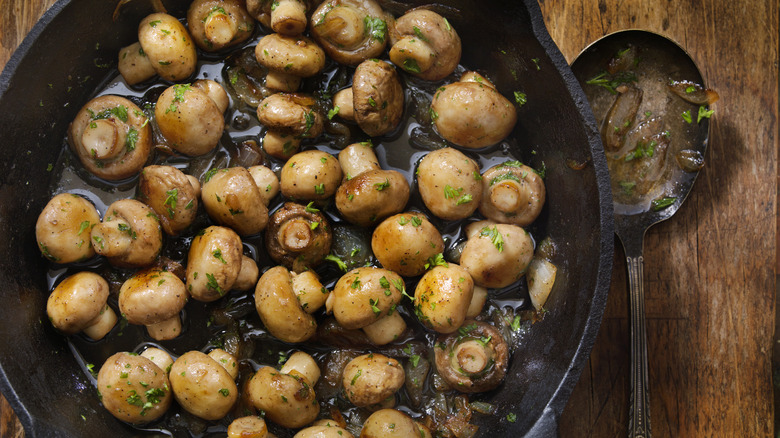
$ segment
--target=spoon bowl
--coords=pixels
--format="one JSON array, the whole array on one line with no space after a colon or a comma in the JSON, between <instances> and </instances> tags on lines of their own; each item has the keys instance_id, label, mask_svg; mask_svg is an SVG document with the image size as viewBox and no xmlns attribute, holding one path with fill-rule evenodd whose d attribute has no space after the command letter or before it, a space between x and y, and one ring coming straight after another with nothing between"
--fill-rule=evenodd
<instances>
[{"instance_id":1,"label":"spoon bowl","mask_svg":"<svg viewBox=\"0 0 780 438\"><path fill-rule=\"evenodd\" d=\"M587 97L600 128L609 167L613 194L615 230L624 248L628 268L631 314L631 403L629 433L630 437L650 437L650 423L643 283L643 241L646 230L654 224L670 218L680 207L688 195L703 164L709 136L709 104L717 100L717 94L705 89L700 71L691 58L679 45L655 33L638 30L629 30L610 34L591 44L576 58L571 67Z\"/></svg>"}]
</instances>

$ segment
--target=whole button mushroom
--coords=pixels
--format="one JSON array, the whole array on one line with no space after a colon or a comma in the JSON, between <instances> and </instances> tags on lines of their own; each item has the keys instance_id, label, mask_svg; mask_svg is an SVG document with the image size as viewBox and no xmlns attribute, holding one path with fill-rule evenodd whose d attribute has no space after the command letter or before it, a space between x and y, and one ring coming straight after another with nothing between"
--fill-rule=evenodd
<instances>
[{"instance_id":1,"label":"whole button mushroom","mask_svg":"<svg viewBox=\"0 0 780 438\"><path fill-rule=\"evenodd\" d=\"M224 48L234 46L247 40L251 35L254 28L254 20L245 9L241 1L237 0L195 0L190 6L187 13L187 21L189 30L195 43L203 50L209 52L218 51Z\"/></svg>"},{"instance_id":2,"label":"whole button mushroom","mask_svg":"<svg viewBox=\"0 0 780 438\"><path fill-rule=\"evenodd\" d=\"M264 99L257 108L257 116L260 123L268 129L263 141L263 146L267 153L278 158L286 159L296 152L300 144L300 140L304 138L317 138L323 131L323 117L312 108L315 102L311 97L300 94L277 93Z\"/></svg>"},{"instance_id":3,"label":"whole button mushroom","mask_svg":"<svg viewBox=\"0 0 780 438\"><path fill-rule=\"evenodd\" d=\"M473 279L465 269L453 263L443 263L427 271L417 284L414 297L414 305L415 313L423 325L440 333L450 333L456 331L463 323L472 300L474 285Z\"/></svg>"},{"instance_id":4,"label":"whole button mushroom","mask_svg":"<svg viewBox=\"0 0 780 438\"><path fill-rule=\"evenodd\" d=\"M165 351L161 349L154 347L149 347L142 352L141 356L146 358L150 360L154 363L167 374L170 370L174 361L172 357Z\"/></svg>"},{"instance_id":5,"label":"whole button mushroom","mask_svg":"<svg viewBox=\"0 0 780 438\"><path fill-rule=\"evenodd\" d=\"M100 222L100 217L94 205L85 199L75 194L64 193L55 196L48 202L39 216L36 223L36 240L42 255L51 261L59 263L70 263L85 260L93 257L95 253L90 242L90 233L93 227Z\"/></svg>"},{"instance_id":6,"label":"whole button mushroom","mask_svg":"<svg viewBox=\"0 0 780 438\"><path fill-rule=\"evenodd\" d=\"M297 351L290 356L280 370L280 372L284 374L295 375L305 378L311 385L316 385L320 377L321 373L319 367L313 357L306 353L301 351Z\"/></svg>"},{"instance_id":7,"label":"whole button mushroom","mask_svg":"<svg viewBox=\"0 0 780 438\"><path fill-rule=\"evenodd\" d=\"M176 168L169 166L152 165L145 167L141 173L139 181L139 199L149 206L156 214L165 233L175 236L191 225L197 214L200 191L200 183L193 177L185 174Z\"/></svg>"},{"instance_id":8,"label":"whole button mushroom","mask_svg":"<svg viewBox=\"0 0 780 438\"><path fill-rule=\"evenodd\" d=\"M130 424L142 424L154 421L164 415L171 404L173 399L170 393L169 379L166 373L150 360L142 356L126 352L119 352L109 357L101 367L97 377L97 389L104 407L115 417Z\"/></svg>"},{"instance_id":9,"label":"whole button mushroom","mask_svg":"<svg viewBox=\"0 0 780 438\"><path fill-rule=\"evenodd\" d=\"M295 292L294 280L290 272L281 265L267 270L261 277L256 286L255 293L255 303L256 309L267 330L275 337L285 342L296 343L308 340L316 333L317 325L316 320L302 308Z\"/></svg>"},{"instance_id":10,"label":"whole button mushroom","mask_svg":"<svg viewBox=\"0 0 780 438\"><path fill-rule=\"evenodd\" d=\"M338 107L338 115L347 120L354 120L365 133L372 137L380 136L388 133L399 126L404 109L404 93L399 79L394 67L387 62L375 59L371 59L362 62L357 67L354 74L352 87L341 91L333 98ZM347 98L351 92L352 99Z\"/></svg>"},{"instance_id":11,"label":"whole button mushroom","mask_svg":"<svg viewBox=\"0 0 780 438\"><path fill-rule=\"evenodd\" d=\"M77 114L68 129L68 140L72 150L79 158L83 166L91 173L101 178L111 181L121 180L135 175L142 169L150 154L152 145L152 131L146 116L139 107L127 99L119 96L105 95L90 100Z\"/></svg>"},{"instance_id":12,"label":"whole button mushroom","mask_svg":"<svg viewBox=\"0 0 780 438\"><path fill-rule=\"evenodd\" d=\"M403 367L395 359L376 353L370 353L359 356L347 363L343 372L342 384L347 398L356 406L368 406L377 404L392 396L403 386L405 379Z\"/></svg>"},{"instance_id":13,"label":"whole button mushroom","mask_svg":"<svg viewBox=\"0 0 780 438\"><path fill-rule=\"evenodd\" d=\"M197 156L205 154L213 150L217 145L224 129L224 121L223 112L215 101L200 87L196 87L189 84L176 84L165 90L158 98L155 109L155 116L161 133L171 147L178 152L190 156Z\"/></svg>"},{"instance_id":14,"label":"whole button mushroom","mask_svg":"<svg viewBox=\"0 0 780 438\"><path fill-rule=\"evenodd\" d=\"M151 209L139 201L131 199L124 199L115 202L108 207L102 223L95 225L91 232L91 241L93 248L97 254L105 256L112 265L120 267L144 267L152 264L162 249L162 233L159 220Z\"/></svg>"},{"instance_id":15,"label":"whole button mushroom","mask_svg":"<svg viewBox=\"0 0 780 438\"><path fill-rule=\"evenodd\" d=\"M170 382L173 393L180 406L188 412L200 418L207 420L217 420L222 418L230 411L238 397L238 388L232 377L219 363L209 356L199 351L190 351L180 356L174 363L170 372Z\"/></svg>"},{"instance_id":16,"label":"whole button mushroom","mask_svg":"<svg viewBox=\"0 0 780 438\"><path fill-rule=\"evenodd\" d=\"M454 148L444 148L429 153L421 161L418 167L417 174L419 192L426 207L436 216L445 220L457 220L466 218L471 216L480 204L482 197L482 180L479 167L476 162Z\"/></svg>"},{"instance_id":17,"label":"whole button mushroom","mask_svg":"<svg viewBox=\"0 0 780 438\"><path fill-rule=\"evenodd\" d=\"M397 19L394 26L390 31L391 47L389 54L391 61L408 73L429 81L437 81L443 79L454 71L459 62L461 54L461 41L458 35L447 19L432 11L424 9L414 9Z\"/></svg>"},{"instance_id":18,"label":"whole button mushroom","mask_svg":"<svg viewBox=\"0 0 780 438\"><path fill-rule=\"evenodd\" d=\"M288 198L305 201L317 201L327 199L335 194L342 180L342 170L338 160L329 153L317 150L309 150L293 155L282 168L280 178L281 193Z\"/></svg>"},{"instance_id":19,"label":"whole button mushroom","mask_svg":"<svg viewBox=\"0 0 780 438\"><path fill-rule=\"evenodd\" d=\"M307 11L314 2L310 0L278 0L274 1L262 0L247 0L247 11L264 26L280 34L293 36L298 35L305 31L307 23Z\"/></svg>"},{"instance_id":20,"label":"whole button mushroom","mask_svg":"<svg viewBox=\"0 0 780 438\"><path fill-rule=\"evenodd\" d=\"M71 335L82 331L92 339L97 340L101 339L113 328L117 321L116 313L106 304L109 293L109 283L99 275L89 272L80 272L66 278L51 293L47 301L47 314L53 326L64 334Z\"/></svg>"},{"instance_id":21,"label":"whole button mushroom","mask_svg":"<svg viewBox=\"0 0 780 438\"><path fill-rule=\"evenodd\" d=\"M238 364L236 358L231 354L219 348L215 348L208 353L208 356L218 362L228 373L234 380L238 377Z\"/></svg>"},{"instance_id":22,"label":"whole button mushroom","mask_svg":"<svg viewBox=\"0 0 780 438\"><path fill-rule=\"evenodd\" d=\"M382 325L384 320L388 320L394 332L389 336L376 333L377 338L392 339L394 335L399 335L407 328L402 318L398 322L396 307L400 302L402 293L405 293L405 285L401 277L389 270L378 268L363 267L352 270L341 277L336 284L326 304L329 310L332 311L339 325L347 329L365 328L377 324ZM378 344L387 342L374 342Z\"/></svg>"},{"instance_id":23,"label":"whole button mushroom","mask_svg":"<svg viewBox=\"0 0 780 438\"><path fill-rule=\"evenodd\" d=\"M330 58L341 64L356 65L368 59L379 57L384 50L387 40L387 22L392 19L374 0L331 0L321 3L312 15L310 26L312 36L323 48Z\"/></svg>"},{"instance_id":24,"label":"whole button mushroom","mask_svg":"<svg viewBox=\"0 0 780 438\"><path fill-rule=\"evenodd\" d=\"M289 36L277 34L271 34L263 37L258 43L255 49L255 56L258 62L269 70L266 80L266 87L285 92L294 92L298 89L301 79L313 76L321 72L325 65L325 53L317 43L303 35Z\"/></svg>"},{"instance_id":25,"label":"whole button mushroom","mask_svg":"<svg viewBox=\"0 0 780 438\"><path fill-rule=\"evenodd\" d=\"M499 385L505 376L508 364L508 346L499 331L487 323L467 320L458 332L440 336L437 340L435 351L435 362L438 372L452 388L465 393L485 392L495 388Z\"/></svg>"},{"instance_id":26,"label":"whole button mushroom","mask_svg":"<svg viewBox=\"0 0 780 438\"><path fill-rule=\"evenodd\" d=\"M516 161L509 161L493 167L486 171L482 179L483 195L479 208L480 212L488 219L498 222L524 226L531 224L539 215L544 205L546 194L544 182L541 176L533 169Z\"/></svg>"},{"instance_id":27,"label":"whole button mushroom","mask_svg":"<svg viewBox=\"0 0 780 438\"><path fill-rule=\"evenodd\" d=\"M265 229L268 223L268 210L264 202L264 198L253 177L247 169L242 167L233 167L228 169L212 170L207 173L201 192L201 199L208 214L215 222L234 229L241 237L258 233Z\"/></svg>"},{"instance_id":28,"label":"whole button mushroom","mask_svg":"<svg viewBox=\"0 0 780 438\"><path fill-rule=\"evenodd\" d=\"M488 221L481 221L470 225L467 231L468 239L463 249L460 260L461 266L467 270L473 279L475 284L489 288L499 288L508 286L523 276L533 257L534 248L532 240L526 231L518 226L506 224L498 224Z\"/></svg>"},{"instance_id":29,"label":"whole button mushroom","mask_svg":"<svg viewBox=\"0 0 780 438\"><path fill-rule=\"evenodd\" d=\"M393 438L391 437L406 438L416 437L425 438L431 436L430 431L424 426L416 422L406 414L395 409L382 409L371 414L364 423L361 431L360 438Z\"/></svg>"},{"instance_id":30,"label":"whole button mushroom","mask_svg":"<svg viewBox=\"0 0 780 438\"><path fill-rule=\"evenodd\" d=\"M265 236L266 248L270 257L278 263L296 272L302 272L307 269L318 266L330 252L332 241L332 231L325 216L310 204L306 206L299 204L287 202L271 216Z\"/></svg>"},{"instance_id":31,"label":"whole button mushroom","mask_svg":"<svg viewBox=\"0 0 780 438\"><path fill-rule=\"evenodd\" d=\"M444 251L444 242L441 235L434 225L430 223L424 215L413 213L405 213L392 216L386 219L376 227L373 233L371 244L373 253L382 266L405 277L421 275L425 272L427 261Z\"/></svg>"},{"instance_id":32,"label":"whole button mushroom","mask_svg":"<svg viewBox=\"0 0 780 438\"><path fill-rule=\"evenodd\" d=\"M182 327L180 313L187 302L189 296L183 283L175 274L154 267L137 272L122 284L119 295L119 309L129 323L134 324L144 325L152 338L158 341L174 339L182 333Z\"/></svg>"},{"instance_id":33,"label":"whole button mushroom","mask_svg":"<svg viewBox=\"0 0 780 438\"><path fill-rule=\"evenodd\" d=\"M339 161L347 180L340 185L336 194L336 205L338 210L347 221L360 226L369 226L403 210L409 198L409 185L403 175L396 171L381 169L372 148L369 143L356 143L345 148L339 155Z\"/></svg>"},{"instance_id":34,"label":"whole button mushroom","mask_svg":"<svg viewBox=\"0 0 780 438\"><path fill-rule=\"evenodd\" d=\"M173 82L182 80L190 76L195 72L197 60L197 54L191 38L186 29L175 17L164 13L154 13L144 18L139 25L138 34L140 48L135 44L121 50L119 56L119 71L128 84L133 85L150 78L156 73L164 79Z\"/></svg>"},{"instance_id":35,"label":"whole button mushroom","mask_svg":"<svg viewBox=\"0 0 780 438\"><path fill-rule=\"evenodd\" d=\"M264 419L258 416L246 416L235 419L231 422L227 430L227 438L266 438L270 436Z\"/></svg>"},{"instance_id":36,"label":"whole button mushroom","mask_svg":"<svg viewBox=\"0 0 780 438\"><path fill-rule=\"evenodd\" d=\"M445 139L457 145L469 148L481 148L496 144L505 138L512 132L517 120L516 110L513 104L497 91L491 82L476 73L465 73L459 82L446 85L437 91L431 103L431 114L438 133Z\"/></svg>"},{"instance_id":37,"label":"whole button mushroom","mask_svg":"<svg viewBox=\"0 0 780 438\"><path fill-rule=\"evenodd\" d=\"M242 254L243 247L240 237L231 229L218 226L210 226L197 234L192 240L187 259L186 282L187 290L194 299L205 302L215 301L223 296L232 289L241 290L248 290L253 287L257 280L258 271L254 260Z\"/></svg>"},{"instance_id":38,"label":"whole button mushroom","mask_svg":"<svg viewBox=\"0 0 780 438\"><path fill-rule=\"evenodd\" d=\"M292 438L354 438L354 436L346 430L334 424L329 424L325 425L314 425L301 430Z\"/></svg>"},{"instance_id":39,"label":"whole button mushroom","mask_svg":"<svg viewBox=\"0 0 780 438\"><path fill-rule=\"evenodd\" d=\"M250 379L246 387L248 399L254 408L265 412L265 418L283 427L290 428L300 428L314 421L321 410L313 389L313 384L304 377L295 374L291 375L282 373L271 367L266 366L258 370Z\"/></svg>"}]
</instances>

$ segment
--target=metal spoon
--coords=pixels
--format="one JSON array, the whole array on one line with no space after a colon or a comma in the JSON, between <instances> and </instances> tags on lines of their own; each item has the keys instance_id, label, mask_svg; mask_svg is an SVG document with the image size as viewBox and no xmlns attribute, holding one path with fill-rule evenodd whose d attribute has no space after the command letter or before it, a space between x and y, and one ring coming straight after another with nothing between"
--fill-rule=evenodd
<instances>
[{"instance_id":1,"label":"metal spoon","mask_svg":"<svg viewBox=\"0 0 780 438\"><path fill-rule=\"evenodd\" d=\"M623 245L628 269L631 316L631 403L629 422L629 437L650 437L650 422L643 279L643 241L646 230L651 226L670 217L679 209L689 192L701 167L708 140L709 115L707 106L688 102L686 98L700 98L704 92L697 85L703 85L701 74L687 53L675 43L659 35L647 31L629 30L607 35L586 48L572 64L572 70L583 88L601 128L612 181L616 233ZM675 83L674 88L682 92L683 97L673 92L670 82L690 80L690 84ZM630 118L638 93L642 97L634 118ZM655 173L657 178L646 177Z\"/></svg>"}]
</instances>

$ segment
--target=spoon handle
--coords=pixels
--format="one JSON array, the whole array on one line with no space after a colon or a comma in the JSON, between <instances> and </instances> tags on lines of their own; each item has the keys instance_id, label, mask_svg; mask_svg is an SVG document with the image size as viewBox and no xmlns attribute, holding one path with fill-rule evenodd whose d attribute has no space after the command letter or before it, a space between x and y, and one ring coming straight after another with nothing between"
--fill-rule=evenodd
<instances>
[{"instance_id":1,"label":"spoon handle","mask_svg":"<svg viewBox=\"0 0 780 438\"><path fill-rule=\"evenodd\" d=\"M631 402L629 421L629 438L650 438L650 421L648 383L648 363L643 281L643 259L641 246L636 256L627 251L627 260L630 295L631 319Z\"/></svg>"}]
</instances>

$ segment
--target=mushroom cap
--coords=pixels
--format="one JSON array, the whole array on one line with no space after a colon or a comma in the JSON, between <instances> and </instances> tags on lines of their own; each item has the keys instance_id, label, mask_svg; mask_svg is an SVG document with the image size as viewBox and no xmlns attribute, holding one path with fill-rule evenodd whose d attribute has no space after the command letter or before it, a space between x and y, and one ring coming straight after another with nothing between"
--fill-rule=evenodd
<instances>
[{"instance_id":1,"label":"mushroom cap","mask_svg":"<svg viewBox=\"0 0 780 438\"><path fill-rule=\"evenodd\" d=\"M429 153L420 161L417 173L418 188L423 201L426 206L435 216L447 220L457 220L466 218L471 216L480 204L483 191L480 169L476 162L461 152L452 148L443 148Z\"/></svg>"},{"instance_id":2,"label":"mushroom cap","mask_svg":"<svg viewBox=\"0 0 780 438\"><path fill-rule=\"evenodd\" d=\"M481 82L473 81L461 81L446 85L437 91L431 103L431 110L437 131L445 139L457 145L469 148L480 148L496 144L508 136L514 128L517 118L515 106L495 89L490 82L483 80Z\"/></svg>"},{"instance_id":3,"label":"mushroom cap","mask_svg":"<svg viewBox=\"0 0 780 438\"><path fill-rule=\"evenodd\" d=\"M269 435L266 424L264 419L258 416L246 416L237 418L230 423L227 430L227 438L267 438Z\"/></svg>"},{"instance_id":4,"label":"mushroom cap","mask_svg":"<svg viewBox=\"0 0 780 438\"><path fill-rule=\"evenodd\" d=\"M189 351L180 356L174 363L169 374L172 391L177 401L185 410L198 417L207 420L217 420L222 418L228 413L235 403L238 397L238 389L232 377L219 363L209 356L199 351Z\"/></svg>"},{"instance_id":5,"label":"mushroom cap","mask_svg":"<svg viewBox=\"0 0 780 438\"><path fill-rule=\"evenodd\" d=\"M426 9L416 8L399 17L390 31L390 43L392 47L389 54L392 62L412 75L431 81L437 81L443 79L454 71L460 61L461 51L461 41L456 31L445 18L434 12Z\"/></svg>"},{"instance_id":6,"label":"mushroom cap","mask_svg":"<svg viewBox=\"0 0 780 438\"><path fill-rule=\"evenodd\" d=\"M468 272L462 267L452 262L445 265L435 266L424 274L416 286L414 298L414 307L416 315L425 326L441 333L452 333L460 327L465 319L473 296L474 282Z\"/></svg>"},{"instance_id":7,"label":"mushroom cap","mask_svg":"<svg viewBox=\"0 0 780 438\"><path fill-rule=\"evenodd\" d=\"M170 166L151 165L144 168L139 178L139 199L148 205L156 214L164 231L170 235L177 235L192 224L197 214L198 208L199 187L194 187L188 177L177 168Z\"/></svg>"},{"instance_id":8,"label":"mushroom cap","mask_svg":"<svg viewBox=\"0 0 780 438\"><path fill-rule=\"evenodd\" d=\"M444 251L444 242L440 233L423 214L407 213L392 216L386 219L376 227L373 233L371 244L373 253L382 266L405 277L421 275L426 270L425 266L428 259Z\"/></svg>"},{"instance_id":9,"label":"mushroom cap","mask_svg":"<svg viewBox=\"0 0 780 438\"><path fill-rule=\"evenodd\" d=\"M164 91L158 99L155 109L155 115L159 129L172 148L181 153L190 156L197 156L205 154L213 150L217 145L222 135L224 128L224 117L216 103L202 90L189 84L175 84Z\"/></svg>"},{"instance_id":10,"label":"mushroom cap","mask_svg":"<svg viewBox=\"0 0 780 438\"><path fill-rule=\"evenodd\" d=\"M153 362L145 357L126 352L119 352L109 357L101 367L97 377L97 389L101 397L102 404L110 413L120 420L133 424L141 424L154 421L162 416L172 403L173 398L170 393L169 379L166 373Z\"/></svg>"},{"instance_id":11,"label":"mushroom cap","mask_svg":"<svg viewBox=\"0 0 780 438\"><path fill-rule=\"evenodd\" d=\"M327 425L316 425L305 428L296 433L293 438L354 438L354 436L346 430L334 424L329 424Z\"/></svg>"},{"instance_id":12,"label":"mushroom cap","mask_svg":"<svg viewBox=\"0 0 780 438\"><path fill-rule=\"evenodd\" d=\"M134 324L147 325L154 324L168 320L178 315L187 302L188 296L184 283L174 274L157 268L149 268L136 273L121 285L118 301L120 312L124 315L129 323Z\"/></svg>"},{"instance_id":13,"label":"mushroom cap","mask_svg":"<svg viewBox=\"0 0 780 438\"><path fill-rule=\"evenodd\" d=\"M356 406L370 406L381 402L394 394L404 385L405 375L403 368L397 360L378 353L371 353L359 356L350 361L344 368L343 372L342 385L347 398Z\"/></svg>"},{"instance_id":14,"label":"mushroom cap","mask_svg":"<svg viewBox=\"0 0 780 438\"><path fill-rule=\"evenodd\" d=\"M443 348L435 348L435 362L438 372L451 387L461 392L472 393L488 391L497 387L504 378L508 365L509 352L507 344L498 330L491 325L483 322L468 320L463 324L458 332L440 336L435 343ZM463 355L458 354L458 346L467 343L471 347L484 349L486 353L480 365L484 365L479 369L471 372L463 368L468 368L467 362L474 361L474 355L469 355L467 349Z\"/></svg>"},{"instance_id":15,"label":"mushroom cap","mask_svg":"<svg viewBox=\"0 0 780 438\"><path fill-rule=\"evenodd\" d=\"M114 236L128 244L124 251L112 253L106 256L108 260L112 265L120 267L142 267L150 265L158 256L162 248L162 232L159 220L151 209L139 201L132 199L122 199L111 204L107 209L102 223L95 226L92 230L92 244L97 254L109 249L117 242L102 240L102 237Z\"/></svg>"},{"instance_id":16,"label":"mushroom cap","mask_svg":"<svg viewBox=\"0 0 780 438\"><path fill-rule=\"evenodd\" d=\"M153 13L143 19L139 25L138 32L139 41L149 60L159 76L171 82L180 81L192 75L196 69L197 57L196 49L186 28L173 16L163 13Z\"/></svg>"},{"instance_id":17,"label":"mushroom cap","mask_svg":"<svg viewBox=\"0 0 780 438\"><path fill-rule=\"evenodd\" d=\"M324 69L325 63L325 53L317 43L304 35L288 36L277 34L270 34L263 37L258 43L255 49L255 53L258 63L272 71L288 74L300 77L308 77L316 75Z\"/></svg>"},{"instance_id":18,"label":"mushroom cap","mask_svg":"<svg viewBox=\"0 0 780 438\"><path fill-rule=\"evenodd\" d=\"M334 316L340 325L347 329L358 329L374 323L382 317L392 312L400 301L405 285L403 279L397 274L386 269L367 267L361 267L344 274L337 282L332 292L333 303L332 307Z\"/></svg>"},{"instance_id":19,"label":"mushroom cap","mask_svg":"<svg viewBox=\"0 0 780 438\"><path fill-rule=\"evenodd\" d=\"M482 183L482 197L479 207L480 212L488 219L498 222L524 226L531 224L540 214L545 202L546 192L543 178L533 169L514 160L494 166L484 173Z\"/></svg>"},{"instance_id":20,"label":"mushroom cap","mask_svg":"<svg viewBox=\"0 0 780 438\"><path fill-rule=\"evenodd\" d=\"M264 26L280 34L293 36L298 35L304 31L307 23L306 18L306 12L318 2L314 0L280 0L276 1L262 0L246 0L247 11Z\"/></svg>"},{"instance_id":21,"label":"mushroom cap","mask_svg":"<svg viewBox=\"0 0 780 438\"><path fill-rule=\"evenodd\" d=\"M109 293L109 286L107 281L97 274L84 271L72 275L63 280L52 292L47 301L47 314L54 327L65 334L75 334L87 327L100 316L106 307L106 303Z\"/></svg>"},{"instance_id":22,"label":"mushroom cap","mask_svg":"<svg viewBox=\"0 0 780 438\"><path fill-rule=\"evenodd\" d=\"M282 194L288 198L301 201L316 200L324 200L334 195L339 187L343 176L339 160L329 153L314 149L301 152L292 156L282 168L280 176L280 186Z\"/></svg>"},{"instance_id":23,"label":"mushroom cap","mask_svg":"<svg viewBox=\"0 0 780 438\"><path fill-rule=\"evenodd\" d=\"M245 167L231 167L210 172L201 190L201 199L208 214L215 222L233 229L240 235L245 236L258 233L265 229L268 222L268 210L264 202L263 197L251 174Z\"/></svg>"},{"instance_id":24,"label":"mushroom cap","mask_svg":"<svg viewBox=\"0 0 780 438\"><path fill-rule=\"evenodd\" d=\"M526 231L518 226L506 224L496 224L490 221L481 221L471 225L474 231L468 233L469 237L463 249L460 260L460 265L467 270L473 279L475 284L489 288L500 288L505 287L520 279L524 274L533 257L534 248L532 240Z\"/></svg>"},{"instance_id":25,"label":"mushroom cap","mask_svg":"<svg viewBox=\"0 0 780 438\"><path fill-rule=\"evenodd\" d=\"M364 61L356 68L353 79L353 103L355 119L362 130L372 137L381 136L393 130L399 125L404 108L404 93L394 66L384 61L373 59Z\"/></svg>"},{"instance_id":26,"label":"mushroom cap","mask_svg":"<svg viewBox=\"0 0 780 438\"><path fill-rule=\"evenodd\" d=\"M256 309L267 330L275 337L285 342L296 343L310 339L316 333L317 325L316 320L303 310L292 287L292 278L289 271L281 265L267 270L258 281L255 291L255 299Z\"/></svg>"},{"instance_id":27,"label":"mushroom cap","mask_svg":"<svg viewBox=\"0 0 780 438\"><path fill-rule=\"evenodd\" d=\"M249 380L247 387L247 393L249 401L255 408L265 412L265 418L287 428L299 428L313 422L319 413L320 406L315 397L315 393L310 383L305 378L281 373L271 367L266 366L259 369Z\"/></svg>"},{"instance_id":28,"label":"mushroom cap","mask_svg":"<svg viewBox=\"0 0 780 438\"><path fill-rule=\"evenodd\" d=\"M322 132L324 123L321 114L312 108L315 102L312 97L300 94L278 93L265 98L257 108L257 118L270 131L293 135L299 138L317 138Z\"/></svg>"},{"instance_id":29,"label":"mushroom cap","mask_svg":"<svg viewBox=\"0 0 780 438\"><path fill-rule=\"evenodd\" d=\"M138 173L143 167L150 155L152 146L152 131L147 117L139 107L126 98L112 95L105 95L92 99L83 106L69 126L68 139L71 148L86 169L91 173L101 178L112 181L128 178Z\"/></svg>"},{"instance_id":30,"label":"mushroom cap","mask_svg":"<svg viewBox=\"0 0 780 438\"><path fill-rule=\"evenodd\" d=\"M90 232L93 226L100 222L100 217L94 205L79 195L67 193L62 193L52 198L43 209L36 222L36 241L43 255L49 260L59 263L70 263L91 258L95 253L90 242Z\"/></svg>"},{"instance_id":31,"label":"mushroom cap","mask_svg":"<svg viewBox=\"0 0 780 438\"><path fill-rule=\"evenodd\" d=\"M316 267L330 252L332 241L332 231L326 217L320 212L299 204L287 202L271 216L265 237L266 248L270 257L278 263L296 272L301 272L308 268Z\"/></svg>"},{"instance_id":32,"label":"mushroom cap","mask_svg":"<svg viewBox=\"0 0 780 438\"><path fill-rule=\"evenodd\" d=\"M383 409L375 412L368 417L364 423L360 436L362 438L396 438L424 437L422 428L410 417L406 414L395 409Z\"/></svg>"},{"instance_id":33,"label":"mushroom cap","mask_svg":"<svg viewBox=\"0 0 780 438\"><path fill-rule=\"evenodd\" d=\"M374 0L332 0L321 3L312 15L309 26L313 37L322 47L330 58L341 64L356 65L368 59L379 57L383 52L387 42L387 33L388 23L392 18Z\"/></svg>"},{"instance_id":34,"label":"mushroom cap","mask_svg":"<svg viewBox=\"0 0 780 438\"><path fill-rule=\"evenodd\" d=\"M195 300L207 302L214 301L220 298L230 291L239 275L242 263L242 255L243 246L240 238L234 231L229 228L218 226L210 226L196 235L192 240L188 254L186 276L187 290Z\"/></svg>"},{"instance_id":35,"label":"mushroom cap","mask_svg":"<svg viewBox=\"0 0 780 438\"><path fill-rule=\"evenodd\" d=\"M364 172L341 184L336 194L336 204L337 208L344 218L354 224L362 226L370 226L391 215L401 212L405 207L409 199L410 191L408 182L403 175L394 170L375 169Z\"/></svg>"},{"instance_id":36,"label":"mushroom cap","mask_svg":"<svg viewBox=\"0 0 780 438\"><path fill-rule=\"evenodd\" d=\"M245 9L239 0L194 0L187 11L187 22L190 33L195 43L204 51L211 52L239 44L250 37L254 28L254 20Z\"/></svg>"}]
</instances>

